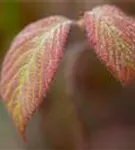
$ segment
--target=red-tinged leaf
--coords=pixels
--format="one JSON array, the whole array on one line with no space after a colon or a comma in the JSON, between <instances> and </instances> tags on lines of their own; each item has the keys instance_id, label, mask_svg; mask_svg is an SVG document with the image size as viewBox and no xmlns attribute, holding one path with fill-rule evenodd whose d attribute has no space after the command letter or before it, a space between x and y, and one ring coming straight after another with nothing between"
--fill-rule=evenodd
<instances>
[{"instance_id":1,"label":"red-tinged leaf","mask_svg":"<svg viewBox=\"0 0 135 150\"><path fill-rule=\"evenodd\" d=\"M55 17L50 17L40 20L29 25L14 39L8 52L7 53L3 63L1 74L1 83L0 87L2 97L7 109L9 113L21 135L25 136L25 128L29 119L33 116L34 113L42 102L45 96L51 82L58 67L59 62L63 54L63 51L67 36L70 29L71 21L61 16L53 16Z\"/></svg>"},{"instance_id":2,"label":"red-tinged leaf","mask_svg":"<svg viewBox=\"0 0 135 150\"><path fill-rule=\"evenodd\" d=\"M127 16L119 9L114 6L105 5L94 8L91 12L86 12L84 15L84 21L87 34L88 40L91 46L94 48L95 52L101 61L105 64L107 68L115 77L117 79L124 85L129 84L127 83L131 82L135 75L135 24L135 20L132 18Z\"/></svg>"}]
</instances>

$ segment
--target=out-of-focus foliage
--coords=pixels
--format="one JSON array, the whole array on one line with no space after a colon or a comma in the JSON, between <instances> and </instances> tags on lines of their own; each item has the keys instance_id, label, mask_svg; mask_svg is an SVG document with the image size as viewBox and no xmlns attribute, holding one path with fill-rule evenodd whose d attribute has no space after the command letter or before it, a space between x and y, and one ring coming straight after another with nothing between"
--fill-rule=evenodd
<instances>
[{"instance_id":1,"label":"out-of-focus foliage","mask_svg":"<svg viewBox=\"0 0 135 150\"><path fill-rule=\"evenodd\" d=\"M0 49L1 47L0 52L0 58L3 56L4 50L5 52L7 47L8 49L8 46L12 38L19 30L20 23L19 18L20 18L19 9L19 5L17 1L16 0L12 0L12 2L5 2L7 1L0 3ZM1 63L1 58L0 61Z\"/></svg>"}]
</instances>

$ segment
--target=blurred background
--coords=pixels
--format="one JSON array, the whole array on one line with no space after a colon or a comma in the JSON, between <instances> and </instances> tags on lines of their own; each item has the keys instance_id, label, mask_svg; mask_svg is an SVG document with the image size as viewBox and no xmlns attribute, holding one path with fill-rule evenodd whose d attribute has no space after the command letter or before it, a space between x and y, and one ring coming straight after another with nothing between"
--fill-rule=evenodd
<instances>
[{"instance_id":1,"label":"blurred background","mask_svg":"<svg viewBox=\"0 0 135 150\"><path fill-rule=\"evenodd\" d=\"M112 82L109 86L113 87L113 92L108 91L108 87L104 87L104 82L102 83L100 88L106 89L99 94L98 91L93 98L100 99L100 95L107 95L107 97L110 101L102 101L97 100L91 103L87 101L82 102L83 99L89 99L89 86L86 86L92 82L88 80L91 76L88 72L91 59L88 54L90 52L82 52L82 49L87 49L84 43L84 34L76 29L70 36L70 41L68 44L67 49L71 51L66 54L62 64L60 67L50 91L47 97L47 104L43 105L41 109L41 120L38 112L31 121L28 130L29 144L24 144L16 132L15 128L10 119L2 103L0 105L0 148L27 149L35 149L39 148L52 149L79 149L82 141L83 141L82 136L84 136L87 140L85 149L135 149L135 127L134 123L135 117L135 107L134 100L135 102L134 85L132 85L125 90L123 90L119 84L115 81L94 56L96 61L92 61L96 64L97 62L100 67L96 73L101 74L101 70L105 71L103 78L111 78ZM89 0L37 0L0 0L0 64L2 63L4 56L16 34L17 34L28 24L41 18L53 15L63 15L72 19L79 19L81 13L87 10L90 10L94 7L101 4L114 4L121 8L128 14L135 15L135 0ZM87 66L84 70L83 74L88 74L88 76L77 76L75 80L77 85L82 81L80 86L84 86L84 92L81 96L76 91L68 92L71 94L67 94L66 81L64 77L64 62L72 66L72 55L76 56L79 51L82 57L74 57L77 61L79 66L80 60L84 60L82 63L82 67ZM77 105L77 113L79 110L79 118L76 113L76 109L72 100L75 100L75 105ZM78 72L74 74L82 75ZM75 51L74 55L71 50ZM86 57L88 61L84 61ZM116 104L112 104L112 100ZM80 119L82 123L80 125Z\"/></svg>"}]
</instances>

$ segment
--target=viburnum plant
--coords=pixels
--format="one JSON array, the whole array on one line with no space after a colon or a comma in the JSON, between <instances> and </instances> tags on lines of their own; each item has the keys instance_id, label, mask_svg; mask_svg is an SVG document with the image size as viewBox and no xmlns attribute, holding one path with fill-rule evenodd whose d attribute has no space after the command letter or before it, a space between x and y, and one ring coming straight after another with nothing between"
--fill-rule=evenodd
<instances>
[{"instance_id":1,"label":"viburnum plant","mask_svg":"<svg viewBox=\"0 0 135 150\"><path fill-rule=\"evenodd\" d=\"M85 12L79 21L74 21L62 16L53 16L39 20L29 25L15 37L6 55L2 66L1 75L1 79L0 90L3 101L20 134L24 137L25 135L25 129L28 122L42 103L45 97L59 65L61 59L64 53L65 44L69 34L71 27L75 24L80 28L85 30L86 34L86 39L91 47L93 48L99 59L103 62L106 67L119 82L124 86L130 83L133 79L135 75L135 32L134 34L135 27L135 23L134 19L130 16L128 16L118 8L111 5L106 4L101 6L98 6L90 11Z\"/></svg>"}]
</instances>

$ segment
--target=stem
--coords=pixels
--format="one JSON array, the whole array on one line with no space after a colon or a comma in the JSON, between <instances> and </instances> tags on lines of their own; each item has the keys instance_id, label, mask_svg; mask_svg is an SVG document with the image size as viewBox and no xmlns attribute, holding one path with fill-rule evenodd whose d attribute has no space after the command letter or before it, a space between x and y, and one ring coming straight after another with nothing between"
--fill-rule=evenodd
<instances>
[{"instance_id":1,"label":"stem","mask_svg":"<svg viewBox=\"0 0 135 150\"><path fill-rule=\"evenodd\" d=\"M78 119L79 126L81 134L80 144L79 142L77 149L78 150L87 150L85 149L89 150L89 139L87 131L86 126L83 119L83 115L81 111L78 103L75 99L77 99L72 95L70 95L70 99L72 100L74 106L74 110L76 115Z\"/></svg>"}]
</instances>

